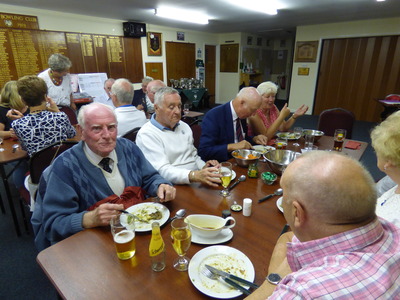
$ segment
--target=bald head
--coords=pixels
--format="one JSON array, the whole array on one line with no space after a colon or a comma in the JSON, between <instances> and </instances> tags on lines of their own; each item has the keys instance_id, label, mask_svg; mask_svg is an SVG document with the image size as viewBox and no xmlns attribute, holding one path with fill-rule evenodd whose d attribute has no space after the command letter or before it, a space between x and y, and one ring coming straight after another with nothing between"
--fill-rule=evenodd
<instances>
[{"instance_id":1,"label":"bald head","mask_svg":"<svg viewBox=\"0 0 400 300\"><path fill-rule=\"evenodd\" d=\"M232 103L235 110L239 118L244 119L249 117L255 113L255 112L260 106L262 102L262 98L260 94L255 87L246 87L241 89L235 98Z\"/></svg>"},{"instance_id":2,"label":"bald head","mask_svg":"<svg viewBox=\"0 0 400 300\"><path fill-rule=\"evenodd\" d=\"M154 103L154 96L157 91L161 88L166 86L164 82L160 80L153 80L149 82L147 86L147 94L152 103Z\"/></svg>"},{"instance_id":3,"label":"bald head","mask_svg":"<svg viewBox=\"0 0 400 300\"><path fill-rule=\"evenodd\" d=\"M301 156L289 165L282 176L281 183L284 190L284 206L289 205L294 201L298 201L304 208L309 217L319 223L329 226L348 224L360 224L372 220L375 216L376 194L374 181L369 173L359 162L344 155L338 153L323 151L313 151Z\"/></svg>"}]
</instances>

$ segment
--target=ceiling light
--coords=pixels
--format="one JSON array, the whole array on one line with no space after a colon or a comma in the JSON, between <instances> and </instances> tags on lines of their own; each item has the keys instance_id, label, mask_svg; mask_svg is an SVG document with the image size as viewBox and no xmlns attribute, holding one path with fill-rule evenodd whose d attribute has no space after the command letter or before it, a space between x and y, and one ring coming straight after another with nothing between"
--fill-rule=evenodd
<instances>
[{"instance_id":1,"label":"ceiling light","mask_svg":"<svg viewBox=\"0 0 400 300\"><path fill-rule=\"evenodd\" d=\"M387 0L385 0L375 0L378 2L383 2Z\"/></svg>"},{"instance_id":2,"label":"ceiling light","mask_svg":"<svg viewBox=\"0 0 400 300\"><path fill-rule=\"evenodd\" d=\"M201 13L194 11L180 9L174 8L156 8L158 9L154 9L154 14L157 16L171 19L179 21L194 23L201 24L207 24L209 23L208 16L205 15Z\"/></svg>"},{"instance_id":3,"label":"ceiling light","mask_svg":"<svg viewBox=\"0 0 400 300\"><path fill-rule=\"evenodd\" d=\"M242 8L247 10L251 10L263 13L270 15L276 15L278 9L283 8L283 6L276 0L272 1L258 0L249 0L245 1L241 0L224 0L234 5Z\"/></svg>"}]
</instances>

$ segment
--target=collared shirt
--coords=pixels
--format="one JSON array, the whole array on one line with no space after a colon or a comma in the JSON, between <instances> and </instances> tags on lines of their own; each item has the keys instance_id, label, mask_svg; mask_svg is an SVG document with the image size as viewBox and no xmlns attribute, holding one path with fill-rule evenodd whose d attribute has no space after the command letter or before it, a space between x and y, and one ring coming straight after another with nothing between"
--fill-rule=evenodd
<instances>
[{"instance_id":1,"label":"collared shirt","mask_svg":"<svg viewBox=\"0 0 400 300\"><path fill-rule=\"evenodd\" d=\"M288 262L293 272L282 279L269 299L395 299L399 299L400 291L400 229L394 225L382 219L377 219L362 227L325 238L301 243L296 237L288 244L287 253Z\"/></svg>"},{"instance_id":2,"label":"collared shirt","mask_svg":"<svg viewBox=\"0 0 400 300\"><path fill-rule=\"evenodd\" d=\"M240 119L238 119L238 116L235 110L234 111L233 102L232 100L230 103L231 113L232 113L233 125L233 132L235 133L234 136L235 141L233 142L237 143L238 141L236 133L236 124L239 120L240 123ZM243 127L242 130L242 134L244 138L245 136L243 132Z\"/></svg>"},{"instance_id":3,"label":"collared shirt","mask_svg":"<svg viewBox=\"0 0 400 300\"><path fill-rule=\"evenodd\" d=\"M150 121L152 125L153 125L157 128L161 130L161 131L164 130L174 131L176 127L180 125L179 121L176 125L175 125L173 129L166 127L159 123L156 119L156 114L153 114L151 117Z\"/></svg>"}]
</instances>

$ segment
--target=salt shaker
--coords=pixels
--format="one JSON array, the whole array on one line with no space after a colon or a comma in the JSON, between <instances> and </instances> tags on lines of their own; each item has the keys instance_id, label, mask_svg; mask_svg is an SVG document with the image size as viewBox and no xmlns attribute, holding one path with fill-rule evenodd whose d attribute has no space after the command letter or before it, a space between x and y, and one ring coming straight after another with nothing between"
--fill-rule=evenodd
<instances>
[{"instance_id":1,"label":"salt shaker","mask_svg":"<svg viewBox=\"0 0 400 300\"><path fill-rule=\"evenodd\" d=\"M243 201L243 215L245 216L249 216L251 215L252 207L252 199L248 198L244 198Z\"/></svg>"}]
</instances>

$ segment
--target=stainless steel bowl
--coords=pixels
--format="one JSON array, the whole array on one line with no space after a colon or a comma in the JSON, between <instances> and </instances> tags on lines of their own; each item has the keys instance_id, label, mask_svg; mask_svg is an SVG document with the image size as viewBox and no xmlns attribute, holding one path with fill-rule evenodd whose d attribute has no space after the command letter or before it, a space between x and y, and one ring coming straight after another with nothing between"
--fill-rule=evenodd
<instances>
[{"instance_id":1,"label":"stainless steel bowl","mask_svg":"<svg viewBox=\"0 0 400 300\"><path fill-rule=\"evenodd\" d=\"M324 133L325 132L316 130L310 129L304 129L303 132L304 137L306 135L313 135L314 137L314 141L318 141L324 134Z\"/></svg>"},{"instance_id":2,"label":"stainless steel bowl","mask_svg":"<svg viewBox=\"0 0 400 300\"><path fill-rule=\"evenodd\" d=\"M291 162L298 157L297 156L301 154L299 153L288 150L272 150L264 154L264 158L266 159L269 166L273 172L279 175L282 175L282 173L286 168L290 162Z\"/></svg>"},{"instance_id":3,"label":"stainless steel bowl","mask_svg":"<svg viewBox=\"0 0 400 300\"><path fill-rule=\"evenodd\" d=\"M242 167L248 167L250 164L255 163L258 161L262 154L254 150L240 149L242 150L235 150L232 152L232 156L234 157L238 165ZM253 155L257 158L251 159L247 158L251 153Z\"/></svg>"}]
</instances>

